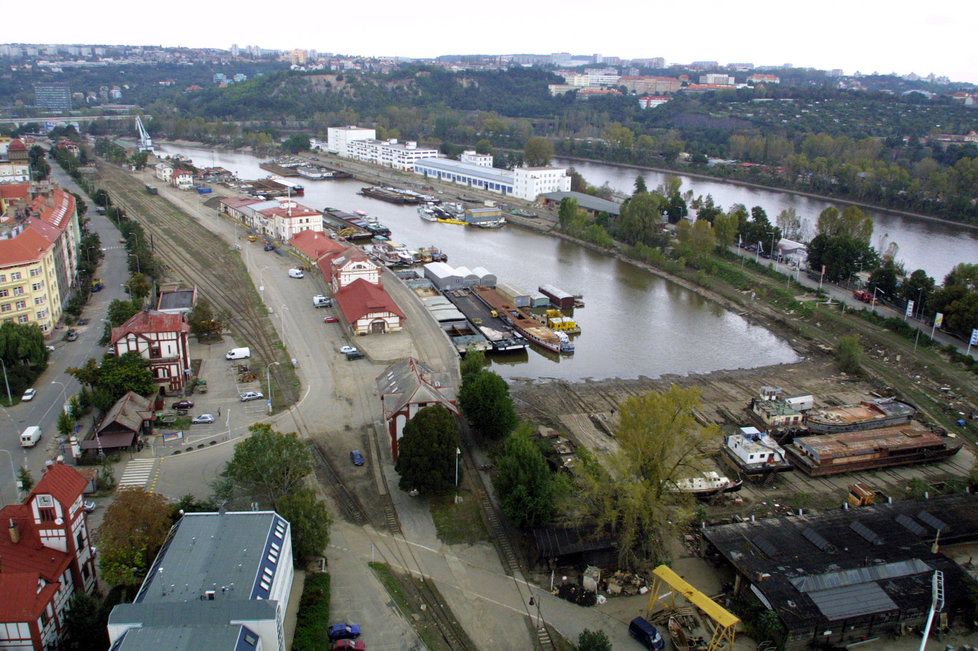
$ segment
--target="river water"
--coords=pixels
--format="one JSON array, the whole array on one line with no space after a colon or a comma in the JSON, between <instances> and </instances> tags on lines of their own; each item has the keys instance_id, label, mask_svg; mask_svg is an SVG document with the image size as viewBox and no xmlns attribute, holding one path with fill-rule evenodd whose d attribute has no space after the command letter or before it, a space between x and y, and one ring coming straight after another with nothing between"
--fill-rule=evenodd
<instances>
[{"instance_id":1,"label":"river water","mask_svg":"<svg viewBox=\"0 0 978 651\"><path fill-rule=\"evenodd\" d=\"M978 263L978 231L947 223L912 218L877 210L862 209L874 219L873 245L882 252L890 242L896 242L899 248L896 258L904 263L908 273L922 267L940 283L953 266L961 262ZM681 176L683 191L692 190L695 195L712 196L716 204L726 209L737 202L750 208L756 205L762 206L773 223L777 214L783 209L794 208L807 225L808 236L812 236L819 213L832 202L784 192L764 190L720 181ZM605 164L565 160L557 160L558 164L574 167L591 185L600 186L607 182L612 189L628 194L632 193L636 177L641 174L650 190L663 183L667 175L657 171Z\"/></svg>"},{"instance_id":2,"label":"river water","mask_svg":"<svg viewBox=\"0 0 978 651\"><path fill-rule=\"evenodd\" d=\"M784 340L686 289L626 263L554 237L509 226L494 231L422 221L413 207L395 205L357 195L363 183L356 181L312 181L298 179L305 187L305 195L297 201L314 209L333 207L348 211L365 210L393 230L392 239L412 247L436 245L448 255L450 264L469 267L484 266L502 281L532 292L544 284L553 284L569 292L582 293L587 306L574 313L583 333L575 338L576 354L569 356L544 355L533 349L522 355L497 357L492 363L504 378L561 379L657 377L666 374L702 373L723 369L749 368L798 360L794 351ZM220 166L235 172L242 178L263 178L269 174L258 167L259 159L245 154L165 145L159 148L165 153L187 155L199 166Z\"/></svg>"}]
</instances>

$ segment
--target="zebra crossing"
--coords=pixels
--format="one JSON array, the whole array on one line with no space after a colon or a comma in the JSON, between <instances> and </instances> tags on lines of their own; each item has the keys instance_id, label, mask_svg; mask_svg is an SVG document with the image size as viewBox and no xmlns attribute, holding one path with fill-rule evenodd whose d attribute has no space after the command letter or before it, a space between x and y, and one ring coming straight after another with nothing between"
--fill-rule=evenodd
<instances>
[{"instance_id":1,"label":"zebra crossing","mask_svg":"<svg viewBox=\"0 0 978 651\"><path fill-rule=\"evenodd\" d=\"M117 486L117 490L132 488L146 488L156 469L156 459L135 459L128 463Z\"/></svg>"}]
</instances>

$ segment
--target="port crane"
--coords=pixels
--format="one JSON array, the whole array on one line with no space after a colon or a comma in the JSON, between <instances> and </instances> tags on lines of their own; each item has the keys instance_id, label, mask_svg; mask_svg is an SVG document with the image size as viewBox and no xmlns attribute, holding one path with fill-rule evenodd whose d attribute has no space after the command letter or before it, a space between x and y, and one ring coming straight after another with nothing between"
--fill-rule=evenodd
<instances>
[{"instance_id":1,"label":"port crane","mask_svg":"<svg viewBox=\"0 0 978 651\"><path fill-rule=\"evenodd\" d=\"M136 116L135 121L135 126L139 135L139 151L142 152L154 153L154 149L151 137L144 126L140 116Z\"/></svg>"},{"instance_id":2,"label":"port crane","mask_svg":"<svg viewBox=\"0 0 978 651\"><path fill-rule=\"evenodd\" d=\"M682 597L713 622L713 633L707 647L708 651L732 650L737 628L741 620L725 609L686 581L670 568L661 564L653 570L654 580L645 612L646 619L650 617L660 598L670 597L670 607L675 608L676 596ZM662 594L665 587L671 588L671 592Z\"/></svg>"}]
</instances>

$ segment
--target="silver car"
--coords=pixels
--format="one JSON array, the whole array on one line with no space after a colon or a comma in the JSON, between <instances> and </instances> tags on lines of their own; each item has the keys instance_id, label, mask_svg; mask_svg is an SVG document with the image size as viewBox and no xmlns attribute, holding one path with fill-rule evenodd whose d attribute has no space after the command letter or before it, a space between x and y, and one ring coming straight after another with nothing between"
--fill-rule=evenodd
<instances>
[{"instance_id":1,"label":"silver car","mask_svg":"<svg viewBox=\"0 0 978 651\"><path fill-rule=\"evenodd\" d=\"M215 422L215 417L211 414L205 413L197 416L192 419L192 424L210 424Z\"/></svg>"},{"instance_id":2,"label":"silver car","mask_svg":"<svg viewBox=\"0 0 978 651\"><path fill-rule=\"evenodd\" d=\"M264 397L263 393L256 391L249 391L245 392L242 392L239 397L241 402L245 402L250 401L263 399Z\"/></svg>"}]
</instances>

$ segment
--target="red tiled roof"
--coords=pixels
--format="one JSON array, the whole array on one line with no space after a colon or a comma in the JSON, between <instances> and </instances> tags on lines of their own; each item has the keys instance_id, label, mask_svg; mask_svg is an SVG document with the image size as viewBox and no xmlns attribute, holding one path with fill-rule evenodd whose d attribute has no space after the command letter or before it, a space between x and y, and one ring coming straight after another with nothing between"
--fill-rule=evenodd
<instances>
[{"instance_id":1,"label":"red tiled roof","mask_svg":"<svg viewBox=\"0 0 978 651\"><path fill-rule=\"evenodd\" d=\"M20 539L18 543L13 543L5 530L0 539L0 575L7 573L34 572L51 582L56 581L70 564L71 558L66 552L42 546L29 504L17 504L7 506L0 510L0 521L6 531L12 519L19 529ZM46 529L55 529L54 523L49 522L44 524ZM31 495L39 492L36 487Z\"/></svg>"},{"instance_id":2,"label":"red tiled roof","mask_svg":"<svg viewBox=\"0 0 978 651\"><path fill-rule=\"evenodd\" d=\"M371 313L388 312L398 315L402 319L406 318L403 313L381 285L375 285L362 279L358 279L336 292L336 300L347 322L353 324L359 319Z\"/></svg>"},{"instance_id":3,"label":"red tiled roof","mask_svg":"<svg viewBox=\"0 0 978 651\"><path fill-rule=\"evenodd\" d=\"M237 208L262 202L260 199L249 197L228 197L220 200L220 203L231 208Z\"/></svg>"},{"instance_id":4,"label":"red tiled roof","mask_svg":"<svg viewBox=\"0 0 978 651\"><path fill-rule=\"evenodd\" d=\"M259 211L262 214L270 217L275 216L283 218L292 218L317 216L321 213L297 204L290 212L288 208L283 207L271 208Z\"/></svg>"},{"instance_id":5,"label":"red tiled roof","mask_svg":"<svg viewBox=\"0 0 978 651\"><path fill-rule=\"evenodd\" d=\"M46 493L50 494L67 508L82 494L88 482L79 472L64 464L58 463L49 467L32 492L34 494Z\"/></svg>"},{"instance_id":6,"label":"red tiled roof","mask_svg":"<svg viewBox=\"0 0 978 651\"><path fill-rule=\"evenodd\" d=\"M338 253L344 249L344 245L334 240L323 233L318 231L309 230L300 232L293 237L291 241L292 246L299 250L302 254L313 261L317 261L325 255Z\"/></svg>"},{"instance_id":7,"label":"red tiled roof","mask_svg":"<svg viewBox=\"0 0 978 651\"><path fill-rule=\"evenodd\" d=\"M36 619L44 608L51 600L59 586L59 582L48 583L38 592L38 587L40 576L37 572L0 572L0 594L6 595L4 599L0 600L0 621L9 622L26 622Z\"/></svg>"},{"instance_id":8,"label":"red tiled roof","mask_svg":"<svg viewBox=\"0 0 978 651\"><path fill-rule=\"evenodd\" d=\"M122 325L112 329L111 334L111 340L113 344L130 333L140 334L164 332L189 332L190 328L183 318L181 314L171 314L149 310L145 310L136 314Z\"/></svg>"},{"instance_id":9,"label":"red tiled roof","mask_svg":"<svg viewBox=\"0 0 978 651\"><path fill-rule=\"evenodd\" d=\"M27 149L26 144L22 140L18 139L13 139L10 143L8 147L8 151L26 151Z\"/></svg>"}]
</instances>

